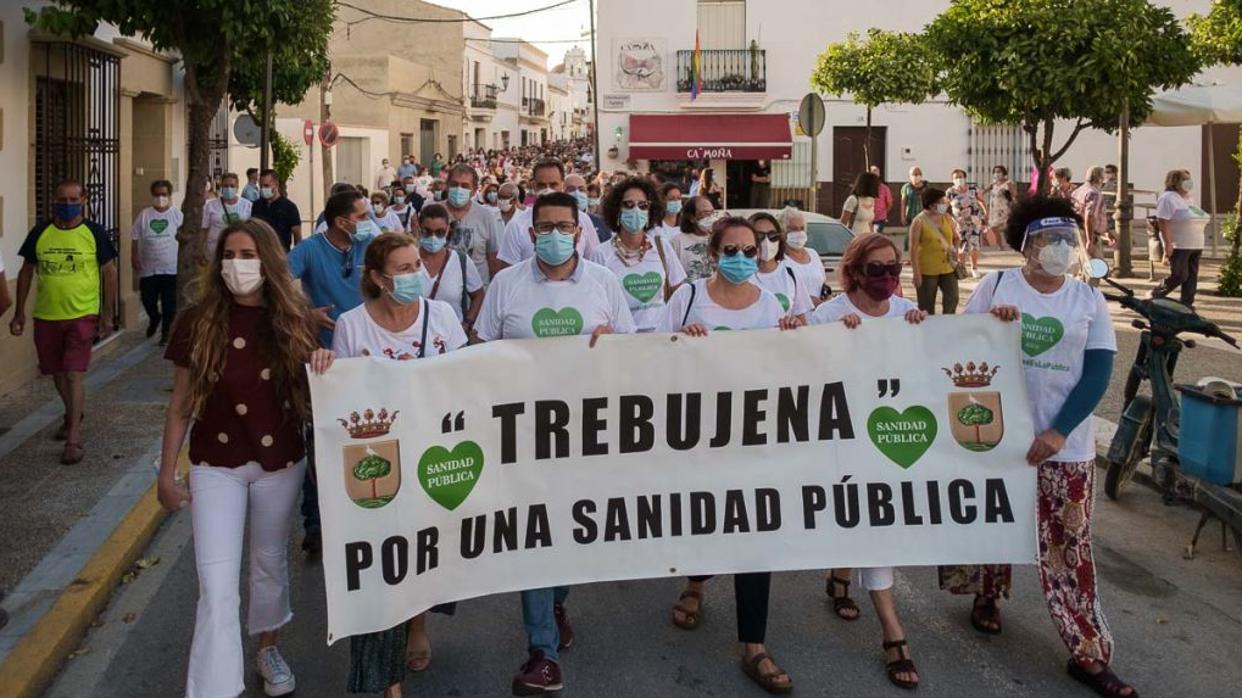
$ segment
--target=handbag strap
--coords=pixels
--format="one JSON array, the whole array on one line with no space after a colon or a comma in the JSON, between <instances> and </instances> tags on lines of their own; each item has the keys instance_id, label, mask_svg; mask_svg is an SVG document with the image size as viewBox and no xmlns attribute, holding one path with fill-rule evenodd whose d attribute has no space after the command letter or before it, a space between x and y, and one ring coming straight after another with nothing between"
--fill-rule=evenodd
<instances>
[{"instance_id":1,"label":"handbag strap","mask_svg":"<svg viewBox=\"0 0 1242 698\"><path fill-rule=\"evenodd\" d=\"M692 282L690 285L690 296L681 325L685 327L688 321L689 316L691 312L696 295L697 289L697 284Z\"/></svg>"},{"instance_id":2,"label":"handbag strap","mask_svg":"<svg viewBox=\"0 0 1242 698\"><path fill-rule=\"evenodd\" d=\"M426 347L428 331L428 318L430 311L429 303L425 299L421 299L421 306L420 311L423 315L422 320L422 324L419 355L420 360L426 356Z\"/></svg>"},{"instance_id":3,"label":"handbag strap","mask_svg":"<svg viewBox=\"0 0 1242 698\"><path fill-rule=\"evenodd\" d=\"M448 265L448 260L446 259L436 277L429 295L429 298L436 299L442 278ZM464 290L464 286L465 280L463 275L462 281Z\"/></svg>"},{"instance_id":4,"label":"handbag strap","mask_svg":"<svg viewBox=\"0 0 1242 698\"><path fill-rule=\"evenodd\" d=\"M664 277L663 288L663 295L666 303L671 297L671 290L669 280L669 274L667 261L662 238L658 236L652 236L663 270Z\"/></svg>"}]
</instances>

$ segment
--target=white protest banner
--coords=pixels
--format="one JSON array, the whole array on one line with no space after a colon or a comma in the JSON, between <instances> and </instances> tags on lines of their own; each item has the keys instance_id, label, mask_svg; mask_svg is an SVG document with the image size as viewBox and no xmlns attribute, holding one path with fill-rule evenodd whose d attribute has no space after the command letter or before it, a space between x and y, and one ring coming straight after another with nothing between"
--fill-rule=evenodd
<instances>
[{"instance_id":1,"label":"white protest banner","mask_svg":"<svg viewBox=\"0 0 1242 698\"><path fill-rule=\"evenodd\" d=\"M585 337L497 342L418 361L398 362L371 358L343 360L311 380L330 643L349 635L386 629L436 604L501 592L610 580L731 572L953 563L1029 563L1035 559L1035 472L1023 459L1033 437L1019 353L1019 325L986 316L932 318L917 327L900 320L869 321L853 331L838 324L787 331L715 332L705 338L670 335L605 336L591 349Z\"/></svg>"}]
</instances>

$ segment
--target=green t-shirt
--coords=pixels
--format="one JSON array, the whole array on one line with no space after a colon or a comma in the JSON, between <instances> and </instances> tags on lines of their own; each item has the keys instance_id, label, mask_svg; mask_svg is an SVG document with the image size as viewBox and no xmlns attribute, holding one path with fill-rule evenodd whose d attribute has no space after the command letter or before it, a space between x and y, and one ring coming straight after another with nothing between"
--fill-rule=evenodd
<instances>
[{"instance_id":1,"label":"green t-shirt","mask_svg":"<svg viewBox=\"0 0 1242 698\"><path fill-rule=\"evenodd\" d=\"M117 258L115 248L104 231L96 223L85 220L73 228L63 229L50 222L36 224L29 233L19 252L25 261L36 266L38 281L33 317L42 320L69 320L99 314L101 293L99 268Z\"/></svg>"}]
</instances>

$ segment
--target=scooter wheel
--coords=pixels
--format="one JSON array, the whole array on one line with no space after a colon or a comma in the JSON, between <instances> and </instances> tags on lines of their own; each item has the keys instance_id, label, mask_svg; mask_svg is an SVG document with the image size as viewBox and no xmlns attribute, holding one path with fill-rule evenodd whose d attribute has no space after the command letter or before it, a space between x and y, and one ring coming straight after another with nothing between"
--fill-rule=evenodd
<instances>
[{"instance_id":1,"label":"scooter wheel","mask_svg":"<svg viewBox=\"0 0 1242 698\"><path fill-rule=\"evenodd\" d=\"M1111 446L1109 452L1110 458L1105 480L1105 492L1111 500L1118 500L1124 487L1130 481L1150 442L1152 431L1152 422L1153 406L1150 398L1146 396L1136 396L1127 407L1123 416L1123 421L1137 426L1137 431L1121 449ZM1119 430L1113 439L1126 439L1128 435Z\"/></svg>"}]
</instances>

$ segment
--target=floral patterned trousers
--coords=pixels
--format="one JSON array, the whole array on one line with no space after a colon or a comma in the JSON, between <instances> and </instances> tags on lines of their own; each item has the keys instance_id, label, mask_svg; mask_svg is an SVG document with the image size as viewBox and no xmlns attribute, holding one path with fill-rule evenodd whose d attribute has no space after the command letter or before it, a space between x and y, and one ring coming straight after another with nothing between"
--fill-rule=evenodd
<instances>
[{"instance_id":1,"label":"floral patterned trousers","mask_svg":"<svg viewBox=\"0 0 1242 698\"><path fill-rule=\"evenodd\" d=\"M1106 665L1110 663L1113 647L1112 637L1098 603L1094 562L1091 549L1090 530L1095 463L1047 461L1038 468L1038 507L1039 569L1041 582L1051 616L1062 639L1075 659L1098 661ZM940 587L954 594L976 594L1008 598L1012 580L1011 565L963 565L940 567Z\"/></svg>"}]
</instances>

